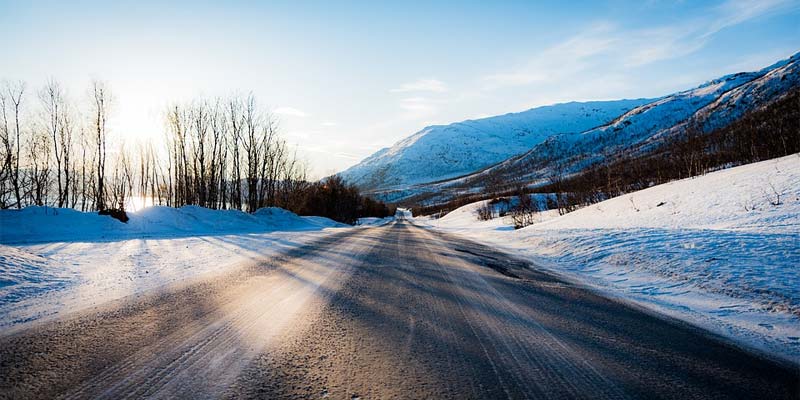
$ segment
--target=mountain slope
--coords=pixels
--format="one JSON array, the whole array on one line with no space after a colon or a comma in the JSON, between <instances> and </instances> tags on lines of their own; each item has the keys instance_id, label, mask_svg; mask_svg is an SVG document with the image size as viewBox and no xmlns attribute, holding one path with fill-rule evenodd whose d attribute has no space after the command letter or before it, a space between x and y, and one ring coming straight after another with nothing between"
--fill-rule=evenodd
<instances>
[{"instance_id":1,"label":"mountain slope","mask_svg":"<svg viewBox=\"0 0 800 400\"><path fill-rule=\"evenodd\" d=\"M554 135L534 146L527 152L468 175L432 184L415 186L401 193L379 194L410 203L432 203L445 201L464 193L480 191L488 185L502 182L508 185L536 185L547 180L556 172L569 175L608 159L618 158L624 155L647 153L668 141L685 134L690 124L706 134L726 126L752 111L761 109L800 88L800 53L756 72L731 74L711 81L692 89L673 94L634 108L607 124L576 134L564 134Z\"/></svg>"},{"instance_id":2,"label":"mountain slope","mask_svg":"<svg viewBox=\"0 0 800 400\"><path fill-rule=\"evenodd\" d=\"M575 134L607 123L623 113L651 101L644 99L609 101L578 103L574 102L536 108L527 111L475 120L469 120L448 125L429 126L413 135L377 152L339 175L365 189L386 189L456 177L491 165L528 150L555 134Z\"/></svg>"},{"instance_id":3,"label":"mountain slope","mask_svg":"<svg viewBox=\"0 0 800 400\"><path fill-rule=\"evenodd\" d=\"M767 105L800 86L800 52L790 58L756 72L732 74L716 79L692 89L667 96L648 104L633 109L607 125L586 131L579 135L557 135L534 147L524 155L498 167L504 176L519 176L524 173L534 178L543 178L551 170L550 166L555 162L563 168L565 173L574 172L586 166L622 152L644 151L684 132L690 123L697 124L700 130L707 133L727 125L741 117L746 113Z\"/></svg>"}]
</instances>

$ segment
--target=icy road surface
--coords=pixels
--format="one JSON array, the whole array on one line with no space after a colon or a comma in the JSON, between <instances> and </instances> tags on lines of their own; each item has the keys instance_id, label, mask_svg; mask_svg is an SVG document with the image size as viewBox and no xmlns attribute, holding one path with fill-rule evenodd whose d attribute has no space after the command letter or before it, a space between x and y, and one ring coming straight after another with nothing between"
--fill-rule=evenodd
<instances>
[{"instance_id":1,"label":"icy road surface","mask_svg":"<svg viewBox=\"0 0 800 400\"><path fill-rule=\"evenodd\" d=\"M0 398L209 398L593 398L797 398L800 388L797 366L770 361L689 325L657 316L558 279L509 256L468 241L418 227L402 219L387 226L339 231L262 263L196 282L162 288L48 321L41 321L0 337Z\"/></svg>"}]
</instances>

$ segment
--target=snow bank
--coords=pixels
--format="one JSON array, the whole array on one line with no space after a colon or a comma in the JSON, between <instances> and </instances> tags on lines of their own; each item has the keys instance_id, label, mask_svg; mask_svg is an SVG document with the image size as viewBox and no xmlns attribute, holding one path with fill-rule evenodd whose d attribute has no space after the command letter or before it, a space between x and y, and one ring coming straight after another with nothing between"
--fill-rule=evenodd
<instances>
[{"instance_id":1,"label":"snow bank","mask_svg":"<svg viewBox=\"0 0 800 400\"><path fill-rule=\"evenodd\" d=\"M47 207L30 207L20 210L0 210L0 244L18 244L60 241L77 241L116 240L130 238L155 237L178 237L225 234L260 233L282 230L314 230L330 227L345 226L326 218L316 217L303 217L279 208L264 208L251 215L237 210L213 210L196 206L186 206L178 208L155 206L127 214L131 218L126 224L107 216L102 216L95 213L85 213L73 210Z\"/></svg>"},{"instance_id":2,"label":"snow bank","mask_svg":"<svg viewBox=\"0 0 800 400\"><path fill-rule=\"evenodd\" d=\"M230 210L213 210L192 206L182 208L152 207L130 214L130 220L126 225L110 217L64 209L30 207L19 211L7 210L0 211L0 327L0 333L28 322L90 307L174 283L225 272L238 265L263 261L280 252L336 232L332 227L347 226L322 217L301 217L280 208L265 208L251 214Z\"/></svg>"},{"instance_id":3,"label":"snow bank","mask_svg":"<svg viewBox=\"0 0 800 400\"><path fill-rule=\"evenodd\" d=\"M21 249L0 245L0 305L7 303L14 303L47 290L57 290L64 287L68 281L62 268L49 265L46 257Z\"/></svg>"},{"instance_id":4,"label":"snow bank","mask_svg":"<svg viewBox=\"0 0 800 400\"><path fill-rule=\"evenodd\" d=\"M673 182L608 200L563 216L551 211L538 215L541 222L514 232L508 220L477 221L476 212L481 203L467 205L438 220L426 220L430 226L489 242L532 259L537 264L615 295L637 302L800 363L800 230L800 154L715 172L702 177Z\"/></svg>"}]
</instances>

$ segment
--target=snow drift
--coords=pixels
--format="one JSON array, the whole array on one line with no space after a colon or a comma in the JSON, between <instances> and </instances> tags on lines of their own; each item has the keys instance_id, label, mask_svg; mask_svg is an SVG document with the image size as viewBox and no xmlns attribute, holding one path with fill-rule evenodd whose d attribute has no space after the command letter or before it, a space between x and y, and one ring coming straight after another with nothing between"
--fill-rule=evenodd
<instances>
[{"instance_id":1,"label":"snow drift","mask_svg":"<svg viewBox=\"0 0 800 400\"><path fill-rule=\"evenodd\" d=\"M262 208L251 214L236 210L213 210L196 206L186 206L179 208L160 206L153 206L128 214L130 219L126 224L107 216L102 216L95 213L85 213L71 209L46 207L30 207L20 210L0 210L0 243L7 244L64 241L82 241L115 240L130 238L176 237L206 235L260 233L282 230L313 230L344 225L323 217L302 217L280 208Z\"/></svg>"}]
</instances>

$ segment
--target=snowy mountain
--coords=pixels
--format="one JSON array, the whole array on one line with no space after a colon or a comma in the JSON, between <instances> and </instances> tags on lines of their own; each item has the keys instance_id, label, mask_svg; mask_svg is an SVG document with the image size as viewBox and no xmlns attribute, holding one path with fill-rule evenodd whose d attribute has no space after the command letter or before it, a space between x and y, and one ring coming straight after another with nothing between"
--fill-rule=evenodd
<instances>
[{"instance_id":1,"label":"snowy mountain","mask_svg":"<svg viewBox=\"0 0 800 400\"><path fill-rule=\"evenodd\" d=\"M533 146L526 152L470 174L439 182L424 184L378 194L393 201L425 198L425 202L446 200L462 193L479 191L491 181L536 184L546 179L554 165L559 165L563 173L577 172L608 157L647 151L684 132L689 123L697 124L702 131L709 132L734 122L748 112L759 109L781 98L792 91L800 89L800 52L791 57L758 71L732 74L710 81L692 89L672 94L632 108L605 124L580 132L565 132L549 136Z\"/></svg>"},{"instance_id":2,"label":"snowy mountain","mask_svg":"<svg viewBox=\"0 0 800 400\"><path fill-rule=\"evenodd\" d=\"M790 58L756 72L731 74L711 81L689 90L676 93L632 109L610 123L575 135L564 134L551 137L546 141L535 146L525 154L495 166L495 170L503 175L519 177L520 173L528 174L532 178L541 178L547 173L548 165L556 161L567 167L566 172L578 170L587 165L601 160L607 155L613 155L623 151L642 151L660 143L665 139L684 132L689 123L696 123L704 133L727 125L751 111L767 105L793 90L800 88L800 52Z\"/></svg>"},{"instance_id":3,"label":"snowy mountain","mask_svg":"<svg viewBox=\"0 0 800 400\"><path fill-rule=\"evenodd\" d=\"M574 102L536 108L527 111L445 125L430 126L398 142L391 147L382 149L339 175L365 189L387 189L457 177L494 164L526 151L555 134L575 134L608 123L621 114L651 101L646 99L630 100L589 102L584 103Z\"/></svg>"}]
</instances>

